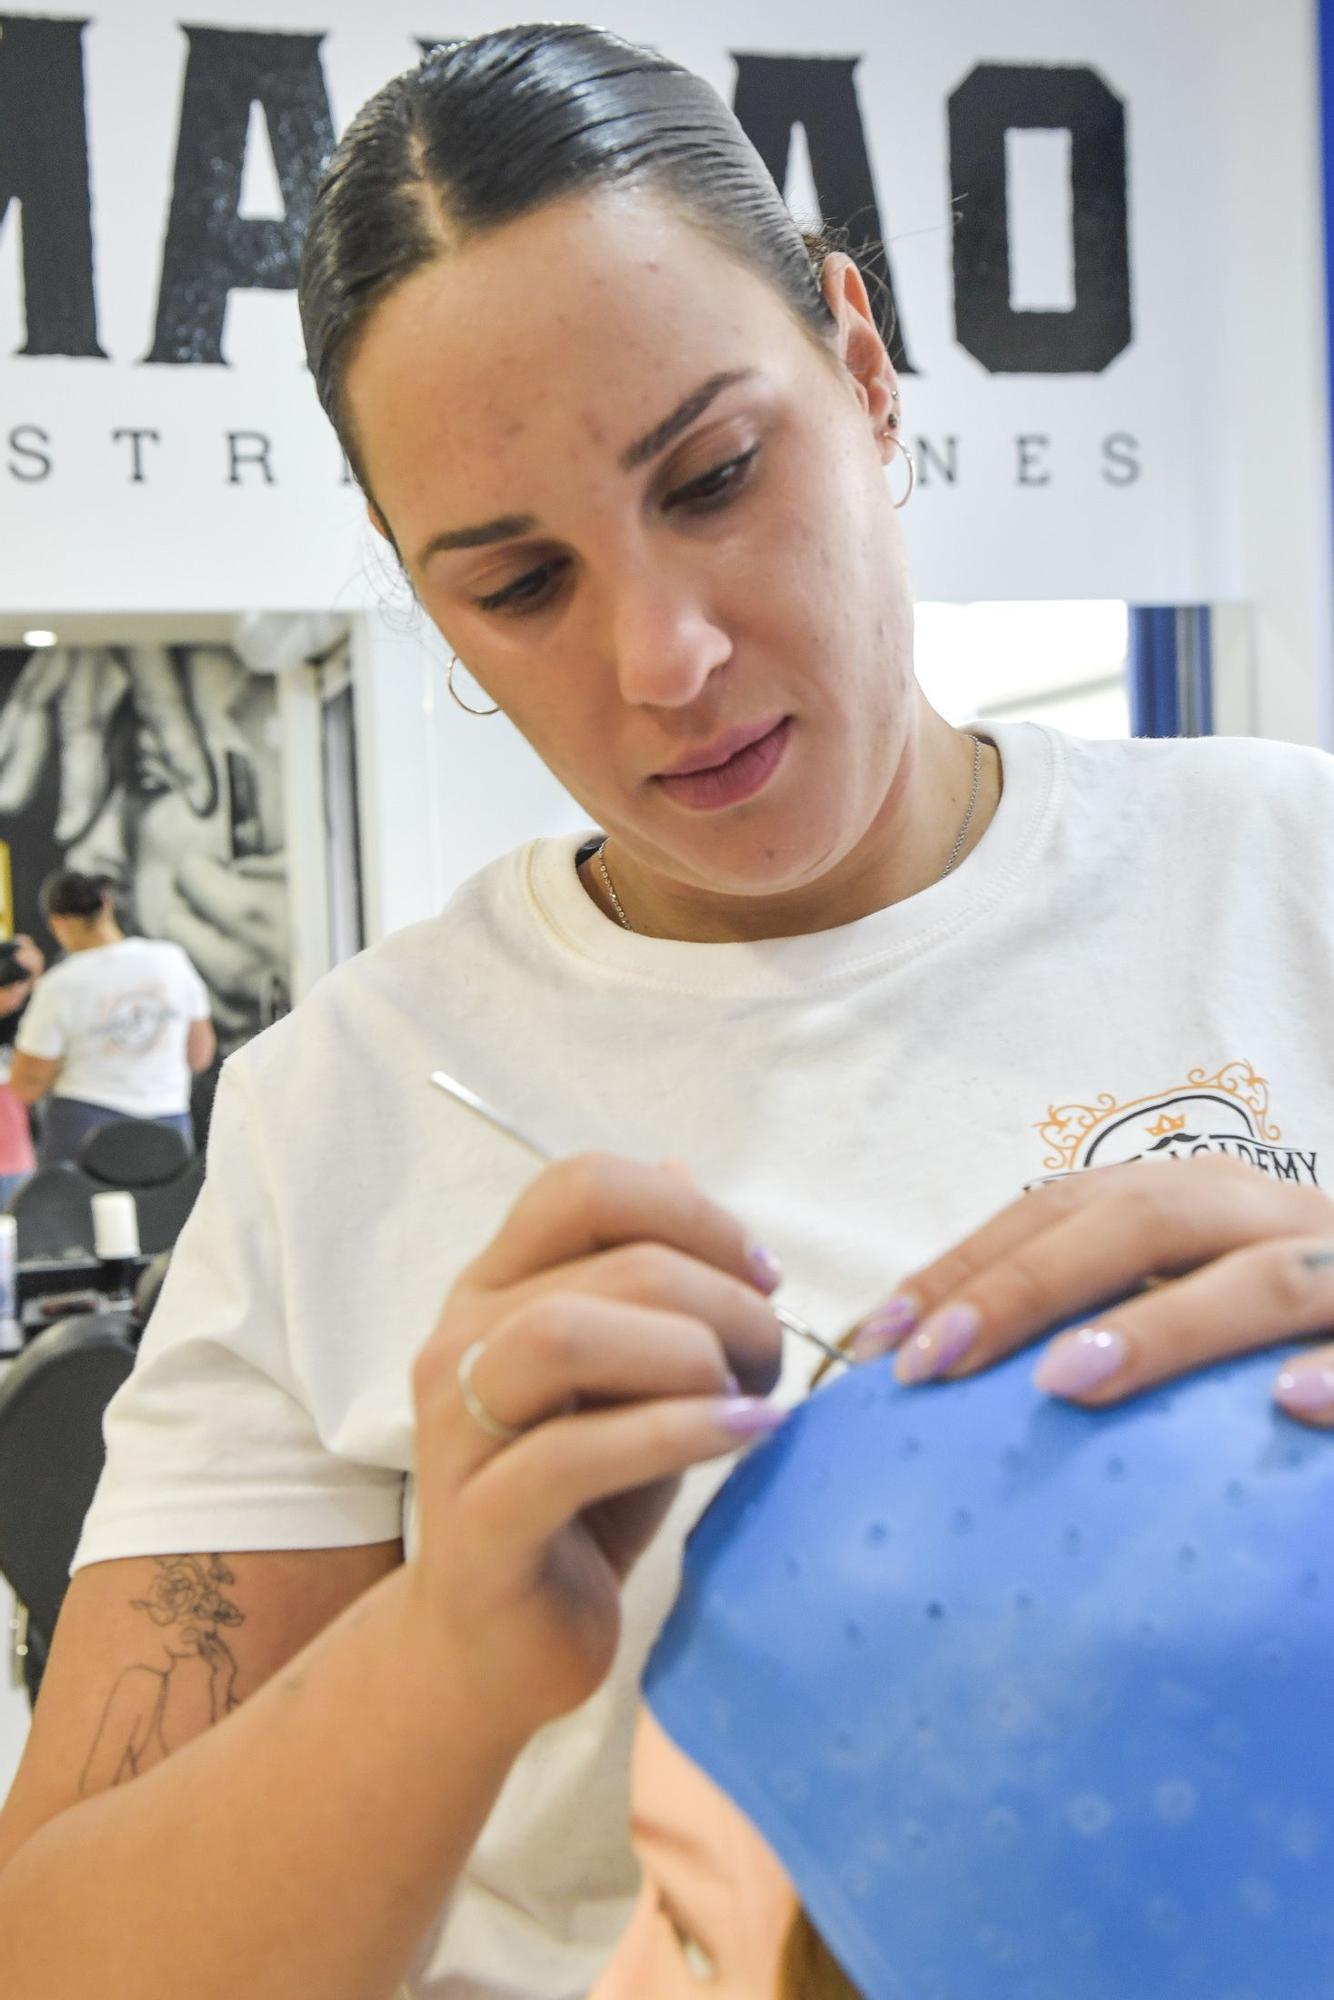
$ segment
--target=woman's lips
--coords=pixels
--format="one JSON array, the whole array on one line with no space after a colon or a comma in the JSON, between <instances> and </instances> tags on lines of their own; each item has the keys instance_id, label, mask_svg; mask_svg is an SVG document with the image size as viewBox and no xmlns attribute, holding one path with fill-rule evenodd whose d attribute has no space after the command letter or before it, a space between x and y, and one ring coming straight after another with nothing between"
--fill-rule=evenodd
<instances>
[{"instance_id":1,"label":"woman's lips","mask_svg":"<svg viewBox=\"0 0 1334 2000\"><path fill-rule=\"evenodd\" d=\"M716 810L753 797L767 783L784 756L791 732L791 717L784 717L770 730L715 766L687 773L660 774L653 780L675 803L689 810Z\"/></svg>"}]
</instances>

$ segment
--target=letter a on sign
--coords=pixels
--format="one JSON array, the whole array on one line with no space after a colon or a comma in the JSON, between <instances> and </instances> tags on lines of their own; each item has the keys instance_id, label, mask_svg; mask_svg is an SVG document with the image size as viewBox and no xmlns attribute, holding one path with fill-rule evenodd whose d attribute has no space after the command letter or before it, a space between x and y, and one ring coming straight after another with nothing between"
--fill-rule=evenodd
<instances>
[{"instance_id":1,"label":"letter a on sign","mask_svg":"<svg viewBox=\"0 0 1334 2000\"><path fill-rule=\"evenodd\" d=\"M301 247L322 168L334 145L332 120L319 57L320 36L186 28L189 45L172 199L164 252L155 337L148 362L221 364L223 326L231 289L294 289ZM266 120L285 211L281 219L244 218L240 212L251 104L258 104Z\"/></svg>"}]
</instances>

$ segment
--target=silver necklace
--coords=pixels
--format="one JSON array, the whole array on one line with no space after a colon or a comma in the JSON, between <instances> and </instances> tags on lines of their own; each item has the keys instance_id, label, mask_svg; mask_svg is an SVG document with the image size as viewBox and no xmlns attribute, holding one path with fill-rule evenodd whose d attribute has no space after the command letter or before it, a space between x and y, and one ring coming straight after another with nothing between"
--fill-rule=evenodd
<instances>
[{"instance_id":1,"label":"silver necklace","mask_svg":"<svg viewBox=\"0 0 1334 2000\"><path fill-rule=\"evenodd\" d=\"M974 758L970 797L966 813L950 855L937 881L941 881L953 871L962 853L973 819L979 797L983 752L982 738L973 735L974 747Z\"/></svg>"},{"instance_id":2,"label":"silver necklace","mask_svg":"<svg viewBox=\"0 0 1334 2000\"><path fill-rule=\"evenodd\" d=\"M936 881L943 881L957 866L973 821L979 797L983 755L983 740L974 735L974 757L970 797L964 818L947 861ZM619 924L628 931L634 932L613 884L605 858L605 839L594 855L609 899Z\"/></svg>"}]
</instances>

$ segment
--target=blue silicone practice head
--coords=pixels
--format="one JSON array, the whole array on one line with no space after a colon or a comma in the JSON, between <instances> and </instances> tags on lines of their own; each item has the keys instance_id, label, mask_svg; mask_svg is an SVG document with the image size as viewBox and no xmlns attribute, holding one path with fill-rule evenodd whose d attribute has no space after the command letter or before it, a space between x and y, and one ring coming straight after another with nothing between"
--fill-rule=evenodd
<instances>
[{"instance_id":1,"label":"blue silicone practice head","mask_svg":"<svg viewBox=\"0 0 1334 2000\"><path fill-rule=\"evenodd\" d=\"M813 1397L731 1476L689 1541L680 1597L647 1669L646 1698L665 1731L743 1809L785 1866L816 1927L867 2000L1334 2000L1334 1438L1302 1431L1269 1405L1274 1354L1243 1359L1100 1414L1048 1402L1031 1386L1031 1354L957 1385L903 1391L888 1360L854 1370Z\"/></svg>"}]
</instances>

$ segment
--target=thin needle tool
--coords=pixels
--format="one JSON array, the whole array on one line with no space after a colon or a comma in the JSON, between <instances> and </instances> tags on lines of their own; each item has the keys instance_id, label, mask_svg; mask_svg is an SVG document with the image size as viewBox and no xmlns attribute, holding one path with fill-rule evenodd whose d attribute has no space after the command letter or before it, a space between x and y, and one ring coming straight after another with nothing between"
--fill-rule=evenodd
<instances>
[{"instance_id":1,"label":"thin needle tool","mask_svg":"<svg viewBox=\"0 0 1334 2000\"><path fill-rule=\"evenodd\" d=\"M507 1136L544 1164L551 1164L558 1157L509 1118L467 1087L442 1071L434 1071L430 1079L433 1084ZM796 1314L771 1302L771 1308L779 1322L792 1333L811 1344L832 1361L848 1364L851 1358L847 1351L829 1341Z\"/></svg>"}]
</instances>

